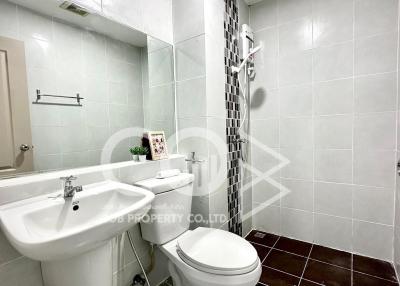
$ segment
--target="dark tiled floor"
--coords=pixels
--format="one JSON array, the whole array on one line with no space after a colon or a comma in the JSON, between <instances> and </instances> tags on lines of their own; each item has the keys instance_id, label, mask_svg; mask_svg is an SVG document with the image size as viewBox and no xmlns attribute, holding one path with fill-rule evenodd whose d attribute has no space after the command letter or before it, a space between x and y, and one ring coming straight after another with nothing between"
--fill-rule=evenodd
<instances>
[{"instance_id":1,"label":"dark tiled floor","mask_svg":"<svg viewBox=\"0 0 400 286\"><path fill-rule=\"evenodd\" d=\"M263 271L258 286L319 286L323 285L328 286L400 286L397 282L393 266L390 263L337 250L296 240L286 238L258 231L252 231L246 238L254 245L263 264Z\"/></svg>"}]
</instances>

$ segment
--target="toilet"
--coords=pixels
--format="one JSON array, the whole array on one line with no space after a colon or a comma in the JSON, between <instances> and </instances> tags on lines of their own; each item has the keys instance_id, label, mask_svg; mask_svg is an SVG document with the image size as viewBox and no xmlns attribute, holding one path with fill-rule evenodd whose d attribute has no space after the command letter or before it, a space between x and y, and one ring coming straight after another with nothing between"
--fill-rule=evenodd
<instances>
[{"instance_id":1,"label":"toilet","mask_svg":"<svg viewBox=\"0 0 400 286\"><path fill-rule=\"evenodd\" d=\"M261 275L262 267L255 248L247 241L241 237L224 230L200 227L189 231L193 186L194 176L190 174L177 172L173 175L168 177L147 179L134 184L151 191L156 195L152 204L152 208L140 224L143 239L157 245L168 258L168 269L175 286L224 286L228 285L237 286L255 286L258 282Z\"/></svg>"}]
</instances>

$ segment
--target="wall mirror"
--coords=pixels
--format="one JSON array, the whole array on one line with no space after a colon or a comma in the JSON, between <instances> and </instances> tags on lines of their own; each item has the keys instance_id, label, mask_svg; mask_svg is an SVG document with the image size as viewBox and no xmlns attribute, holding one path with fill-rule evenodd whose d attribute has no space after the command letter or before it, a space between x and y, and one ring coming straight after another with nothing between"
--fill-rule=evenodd
<instances>
[{"instance_id":1,"label":"wall mirror","mask_svg":"<svg viewBox=\"0 0 400 286\"><path fill-rule=\"evenodd\" d=\"M105 144L116 132L128 128L143 128L147 130L163 130L167 138L175 133L175 98L173 58L173 49L171 45L94 13L82 15L82 11L71 11L74 7L60 7L61 2L49 0L34 1L20 0L0 0L0 144L0 178L24 174L97 165L101 164L101 154ZM110 163L132 160L129 147L140 144L141 132L131 131L132 135L113 146Z\"/></svg>"}]
</instances>

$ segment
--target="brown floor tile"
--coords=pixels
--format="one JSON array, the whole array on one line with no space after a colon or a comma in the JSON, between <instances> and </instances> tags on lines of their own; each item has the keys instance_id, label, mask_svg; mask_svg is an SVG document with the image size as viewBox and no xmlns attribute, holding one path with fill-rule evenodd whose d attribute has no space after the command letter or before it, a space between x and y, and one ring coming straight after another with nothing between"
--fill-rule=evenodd
<instances>
[{"instance_id":1,"label":"brown floor tile","mask_svg":"<svg viewBox=\"0 0 400 286\"><path fill-rule=\"evenodd\" d=\"M296 276L301 277L302 274L307 261L307 258L288 253L274 249L269 253L263 264L264 265Z\"/></svg>"},{"instance_id":2,"label":"brown floor tile","mask_svg":"<svg viewBox=\"0 0 400 286\"><path fill-rule=\"evenodd\" d=\"M350 270L349 270L313 260L309 260L307 264L305 272L303 276L305 279L328 286L351 286L351 274Z\"/></svg>"},{"instance_id":3,"label":"brown floor tile","mask_svg":"<svg viewBox=\"0 0 400 286\"><path fill-rule=\"evenodd\" d=\"M360 273L354 272L353 273L353 286L398 286L398 283L369 276Z\"/></svg>"},{"instance_id":4,"label":"brown floor tile","mask_svg":"<svg viewBox=\"0 0 400 286\"><path fill-rule=\"evenodd\" d=\"M277 240L278 240L279 236L263 232L253 230L247 235L246 239L249 241L257 243L271 247L274 245Z\"/></svg>"},{"instance_id":5,"label":"brown floor tile","mask_svg":"<svg viewBox=\"0 0 400 286\"><path fill-rule=\"evenodd\" d=\"M265 258L269 252L271 248L264 246L262 246L258 244L252 243L252 244L256 250L261 261L262 262Z\"/></svg>"},{"instance_id":6,"label":"brown floor tile","mask_svg":"<svg viewBox=\"0 0 400 286\"><path fill-rule=\"evenodd\" d=\"M349 269L351 269L351 254L347 252L337 250L317 245L314 245L312 250L311 253L310 258L328 263Z\"/></svg>"},{"instance_id":7,"label":"brown floor tile","mask_svg":"<svg viewBox=\"0 0 400 286\"><path fill-rule=\"evenodd\" d=\"M289 252L304 256L308 256L311 248L312 244L305 242L304 242L297 240L291 239L284 237L280 237L276 245L275 244L275 248Z\"/></svg>"},{"instance_id":8,"label":"brown floor tile","mask_svg":"<svg viewBox=\"0 0 400 286\"><path fill-rule=\"evenodd\" d=\"M261 282L269 286L294 286L298 285L300 279L298 278L282 272L277 271L273 269L265 267L263 267L263 269L260 281Z\"/></svg>"},{"instance_id":9,"label":"brown floor tile","mask_svg":"<svg viewBox=\"0 0 400 286\"><path fill-rule=\"evenodd\" d=\"M320 284L318 284L302 279L299 286L320 286Z\"/></svg>"},{"instance_id":10,"label":"brown floor tile","mask_svg":"<svg viewBox=\"0 0 400 286\"><path fill-rule=\"evenodd\" d=\"M388 262L361 256L357 255L353 255L353 270L355 271L364 273L394 281L397 281L395 272L393 266Z\"/></svg>"}]
</instances>

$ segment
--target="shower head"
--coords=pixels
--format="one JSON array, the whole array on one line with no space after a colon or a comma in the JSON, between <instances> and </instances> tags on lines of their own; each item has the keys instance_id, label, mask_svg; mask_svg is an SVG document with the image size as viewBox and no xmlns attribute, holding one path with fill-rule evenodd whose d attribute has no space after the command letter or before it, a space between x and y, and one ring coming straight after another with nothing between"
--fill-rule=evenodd
<instances>
[{"instance_id":1,"label":"shower head","mask_svg":"<svg viewBox=\"0 0 400 286\"><path fill-rule=\"evenodd\" d=\"M260 45L256 47L250 50L250 51L244 58L240 66L236 67L237 66L232 66L231 69L232 73L239 73L245 66L251 57L256 53L261 50L262 46L263 45Z\"/></svg>"}]
</instances>

